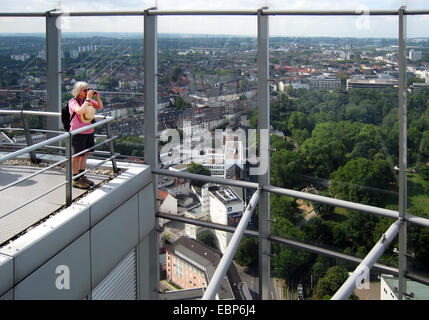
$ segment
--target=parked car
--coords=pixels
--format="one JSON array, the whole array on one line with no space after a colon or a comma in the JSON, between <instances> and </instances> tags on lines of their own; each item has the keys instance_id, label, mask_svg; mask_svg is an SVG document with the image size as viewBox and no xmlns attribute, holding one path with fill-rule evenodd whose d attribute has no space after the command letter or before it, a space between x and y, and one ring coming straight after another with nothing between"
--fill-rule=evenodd
<instances>
[{"instance_id":1,"label":"parked car","mask_svg":"<svg viewBox=\"0 0 429 320\"><path fill-rule=\"evenodd\" d=\"M298 300L302 300L304 299L303 288L302 284L298 284L297 288L298 296Z\"/></svg>"}]
</instances>

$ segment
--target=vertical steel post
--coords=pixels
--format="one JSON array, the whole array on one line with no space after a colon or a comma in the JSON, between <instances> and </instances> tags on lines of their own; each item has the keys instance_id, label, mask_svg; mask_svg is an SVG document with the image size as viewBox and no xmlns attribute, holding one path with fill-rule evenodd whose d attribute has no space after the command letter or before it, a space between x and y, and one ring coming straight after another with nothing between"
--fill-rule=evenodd
<instances>
[{"instance_id":1,"label":"vertical steel post","mask_svg":"<svg viewBox=\"0 0 429 320\"><path fill-rule=\"evenodd\" d=\"M29 126L27 117L25 116L23 111L21 111L21 117L23 125L25 135L27 144L27 146L29 146L33 145L33 143ZM30 154L30 159L32 163L37 163L39 162L34 151L31 151Z\"/></svg>"},{"instance_id":2,"label":"vertical steel post","mask_svg":"<svg viewBox=\"0 0 429 320\"><path fill-rule=\"evenodd\" d=\"M157 15L150 15L149 10L145 10L144 17L144 159L146 164L152 168L158 168L158 160L157 119ZM140 280L142 283L140 287L141 289L140 299L158 299L160 273L159 262L159 236L157 231L158 221L156 217L156 203L158 182L157 175L153 174L152 179L154 195L154 206L155 210L153 216L155 228L150 233L139 245L140 256L149 260L140 262L141 275Z\"/></svg>"},{"instance_id":3,"label":"vertical steel post","mask_svg":"<svg viewBox=\"0 0 429 320\"><path fill-rule=\"evenodd\" d=\"M405 7L401 7L399 10L399 53L398 57L399 79L399 219L404 220L407 210L407 92L406 61L406 16L404 15ZM399 300L402 300L406 291L406 285L405 276L407 269L407 225L406 221L403 221L399 234L399 273L398 296Z\"/></svg>"},{"instance_id":4,"label":"vertical steel post","mask_svg":"<svg viewBox=\"0 0 429 320\"><path fill-rule=\"evenodd\" d=\"M112 158L111 163L112 161L112 167L114 171L114 172L118 172L118 168L117 165L116 160L117 159L113 158L114 154L114 146L113 141L110 141L108 144L109 151ZM110 122L107 122L105 126L107 139L108 139L112 138Z\"/></svg>"},{"instance_id":5,"label":"vertical steel post","mask_svg":"<svg viewBox=\"0 0 429 320\"><path fill-rule=\"evenodd\" d=\"M263 15L261 8L258 11L258 126L259 132L260 168L266 168L267 171L259 172L258 182L261 188L270 184L270 161L269 154L262 155L263 145L269 145L269 134L262 134L262 131L269 130L270 117L269 84L269 23L268 15ZM268 238L270 234L270 192L262 191L259 203L259 215L258 219L259 227L259 295L260 299L265 300L270 299L271 286L270 271L270 242Z\"/></svg>"},{"instance_id":6,"label":"vertical steel post","mask_svg":"<svg viewBox=\"0 0 429 320\"><path fill-rule=\"evenodd\" d=\"M46 55L47 77L47 112L60 112L61 108L61 31L60 16L53 16L50 12L46 12ZM47 117L47 129L57 131L61 126L60 117ZM48 133L48 138L53 137L53 133Z\"/></svg>"},{"instance_id":7,"label":"vertical steel post","mask_svg":"<svg viewBox=\"0 0 429 320\"><path fill-rule=\"evenodd\" d=\"M66 200L66 206L70 206L72 202L72 140L72 136L69 131L69 135L65 141L66 142L65 151L65 157L69 160L65 163L66 179L66 196L65 194Z\"/></svg>"}]
</instances>

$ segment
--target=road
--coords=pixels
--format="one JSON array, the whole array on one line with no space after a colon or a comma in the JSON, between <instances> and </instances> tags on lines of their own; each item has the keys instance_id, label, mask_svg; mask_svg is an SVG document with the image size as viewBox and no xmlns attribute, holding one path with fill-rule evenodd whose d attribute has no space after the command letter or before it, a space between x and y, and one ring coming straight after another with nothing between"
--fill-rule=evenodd
<instances>
[{"instance_id":1,"label":"road","mask_svg":"<svg viewBox=\"0 0 429 320\"><path fill-rule=\"evenodd\" d=\"M255 275L253 275L244 271L244 267L243 267L239 265L234 262L235 265L238 271L242 281L246 283L253 299L256 300L259 298L259 278Z\"/></svg>"},{"instance_id":2,"label":"road","mask_svg":"<svg viewBox=\"0 0 429 320\"><path fill-rule=\"evenodd\" d=\"M253 299L258 300L259 298L259 278L257 275L249 273L244 271L244 267L238 266L240 265L235 264L242 280L242 281L246 283L248 287ZM284 280L277 278L271 278L272 281L271 286L272 289L270 295L270 300L285 300L284 292L283 288L284 284Z\"/></svg>"},{"instance_id":3,"label":"road","mask_svg":"<svg viewBox=\"0 0 429 320\"><path fill-rule=\"evenodd\" d=\"M272 293L271 291L272 299L275 300L286 300L285 296L284 295L283 284L284 286L284 280L277 278L272 278Z\"/></svg>"}]
</instances>

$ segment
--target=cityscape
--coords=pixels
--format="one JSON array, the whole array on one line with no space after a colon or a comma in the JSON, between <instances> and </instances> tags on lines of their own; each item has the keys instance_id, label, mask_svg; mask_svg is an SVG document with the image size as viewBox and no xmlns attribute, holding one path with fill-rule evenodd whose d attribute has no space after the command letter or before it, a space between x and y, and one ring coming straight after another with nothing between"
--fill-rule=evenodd
<instances>
[{"instance_id":1,"label":"cityscape","mask_svg":"<svg viewBox=\"0 0 429 320\"><path fill-rule=\"evenodd\" d=\"M399 145L398 96L399 75L397 38L271 37L269 50L270 128L270 163L271 185L398 211L398 181ZM257 38L247 36L229 36L161 34L158 40L158 130L162 137L159 143L161 168L228 179L257 182L257 177L249 173L259 162L250 156L251 130L258 129L258 93ZM84 81L99 92L104 104L103 115L115 117L111 126L114 134L120 137L113 142L123 161L144 162L144 124L145 120L143 44L142 34L108 33L90 36L80 34L62 35L62 105L72 98L71 91L76 81ZM273 235L304 242L361 258L366 256L391 223L387 218L279 195L271 195L270 203ZM161 292L206 288L232 237L231 233L160 218ZM408 132L408 213L429 219L429 38L409 38L407 42ZM46 55L44 34L12 36L2 34L0 38L0 109L46 111ZM165 176L158 179L157 210L161 213L231 226L237 226L253 194L254 190ZM354 269L352 264L336 259L294 249L275 243L272 247L271 262L275 300L330 299ZM258 239L244 236L218 293L218 299L257 300ZM351 298L364 300L397 299L397 277L370 271L367 287L356 289ZM410 225L408 229L410 262L408 268L427 274L429 262L429 229ZM22 143L23 136L7 129L21 127L21 117L12 115L0 115L1 144ZM387 266L398 267L397 242L393 241L380 260ZM407 281L415 299L429 299L429 287L414 281ZM30 127L36 129L47 128L42 117L30 116ZM249 229L257 231L257 216L249 222ZM180 143L172 146L170 139L175 131ZM33 141L42 141L47 137L35 132Z\"/></svg>"}]
</instances>

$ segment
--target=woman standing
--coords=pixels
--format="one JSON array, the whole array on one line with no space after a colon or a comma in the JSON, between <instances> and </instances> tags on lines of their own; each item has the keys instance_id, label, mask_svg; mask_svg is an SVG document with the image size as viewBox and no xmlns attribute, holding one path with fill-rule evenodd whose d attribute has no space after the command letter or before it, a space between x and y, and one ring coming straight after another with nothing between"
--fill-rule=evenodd
<instances>
[{"instance_id":1,"label":"woman standing","mask_svg":"<svg viewBox=\"0 0 429 320\"><path fill-rule=\"evenodd\" d=\"M72 118L70 125L70 130L74 130L86 126L90 125L96 109L103 109L103 104L97 91L93 90L89 90L89 85L85 82L76 82L72 91L73 98L69 100L69 111ZM75 135L72 138L72 149L73 155L77 153L94 146L94 129L92 128ZM86 170L86 161L87 163L88 152L72 159L72 172L74 176ZM83 189L87 189L95 183L84 176L82 176L78 179L73 180L73 187Z\"/></svg>"}]
</instances>

